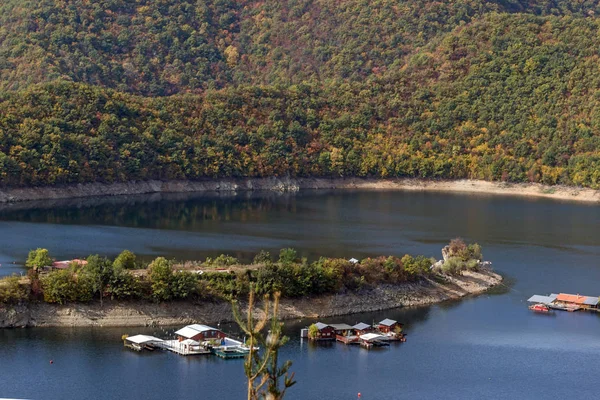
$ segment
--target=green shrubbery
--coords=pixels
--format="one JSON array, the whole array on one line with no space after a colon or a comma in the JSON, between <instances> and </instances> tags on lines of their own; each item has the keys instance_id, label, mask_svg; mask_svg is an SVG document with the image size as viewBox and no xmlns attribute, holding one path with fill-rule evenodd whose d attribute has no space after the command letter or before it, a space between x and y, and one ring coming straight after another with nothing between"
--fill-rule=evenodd
<instances>
[{"instance_id":1,"label":"green shrubbery","mask_svg":"<svg viewBox=\"0 0 600 400\"><path fill-rule=\"evenodd\" d=\"M218 296L224 296L229 298L247 294L249 290L249 285L253 283L257 294L265 294L279 292L285 297L290 298L356 290L375 286L382 283L395 284L419 279L430 274L431 259L421 256L413 257L407 254L403 258L389 257L367 258L356 264L344 259L322 258L310 264L306 259L298 259L297 252L293 249L282 249L278 263L270 262L264 254L259 257L261 266L256 269L248 269L244 272L232 272L228 273L206 272L200 276L200 280L206 288L206 292Z\"/></svg>"},{"instance_id":2,"label":"green shrubbery","mask_svg":"<svg viewBox=\"0 0 600 400\"><path fill-rule=\"evenodd\" d=\"M248 295L251 285L258 295L279 293L288 298L295 298L371 288L381 284L398 284L422 279L431 274L431 266L434 260L421 256L385 257L367 258L357 263L344 259L323 257L313 262L300 258L294 248L281 249L277 263L272 261L269 253L262 251L254 257L255 264L244 267L234 257L223 255L204 263L192 262L177 264L160 256L148 265L138 264L134 254L128 251L122 252L114 261L98 255L89 256L86 263L74 263L65 269L47 271L39 273L33 270L29 272L30 287L17 285L17 278L10 278L0 281L0 302L16 302L29 298L43 297L44 301L51 303L86 302L108 298L113 300L140 299L159 302L195 298L221 298L232 299ZM444 272L455 273L465 268L476 268L478 264L472 257L481 256L481 248L477 245L467 246L458 239L449 246L451 257L442 268ZM29 255L34 258L47 255L46 249L37 249ZM228 270L215 270L213 266L229 266ZM132 272L133 267L141 269Z\"/></svg>"},{"instance_id":3,"label":"green shrubbery","mask_svg":"<svg viewBox=\"0 0 600 400\"><path fill-rule=\"evenodd\" d=\"M195 275L186 271L173 271L173 262L169 261L162 257L157 257L149 266L149 279L152 291L152 298L157 301L167 301L177 299L185 299L197 293L198 289L198 282Z\"/></svg>"},{"instance_id":4,"label":"green shrubbery","mask_svg":"<svg viewBox=\"0 0 600 400\"><path fill-rule=\"evenodd\" d=\"M0 280L0 303L10 304L14 304L19 303L25 301L29 298L29 289L24 285L20 283L21 278L18 276L10 276Z\"/></svg>"},{"instance_id":5,"label":"green shrubbery","mask_svg":"<svg viewBox=\"0 0 600 400\"><path fill-rule=\"evenodd\" d=\"M467 245L462 239L456 238L451 241L449 245L445 248L447 251L446 259L441 266L441 270L445 273L452 274L458 274L462 271L467 270L474 270L478 269L483 258L480 245L476 243Z\"/></svg>"}]
</instances>

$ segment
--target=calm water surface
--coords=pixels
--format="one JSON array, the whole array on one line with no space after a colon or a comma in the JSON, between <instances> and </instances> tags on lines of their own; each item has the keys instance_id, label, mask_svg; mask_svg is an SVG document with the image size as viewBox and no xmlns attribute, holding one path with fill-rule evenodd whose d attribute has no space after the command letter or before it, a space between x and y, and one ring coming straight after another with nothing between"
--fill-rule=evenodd
<instances>
[{"instance_id":1,"label":"calm water surface","mask_svg":"<svg viewBox=\"0 0 600 400\"><path fill-rule=\"evenodd\" d=\"M222 198L206 196L147 196L5 206L0 209L0 275L23 272L21 265L29 248L47 247L56 258L82 257L92 252L114 257L125 247L147 258L163 255L180 259L200 259L225 252L249 261L260 248L276 252L279 248L293 246L310 259L321 255L359 258L384 254L418 253L439 257L440 248L456 235L482 244L485 255L507 279L508 287L486 295L429 307L357 315L327 320L353 323L390 317L407 323L408 343L374 351L340 345L314 345L298 340L298 330L312 321L293 321L286 324L291 339L281 357L293 359L298 384L289 391L289 399L356 399L359 391L364 399L396 398L443 399L535 399L597 396L596 372L600 361L600 315L562 312L552 316L530 314L524 301L532 294L561 291L594 295L600 294L599 238L600 208L594 206L499 197L393 192L308 192L282 196L270 194ZM97 329L25 329L0 331L0 396L39 399L244 399L245 384L241 360L222 360L209 357L182 357L167 352L135 353L123 349L120 338L123 333L169 334L172 330L145 328ZM234 326L226 325L222 329L235 333Z\"/></svg>"}]
</instances>

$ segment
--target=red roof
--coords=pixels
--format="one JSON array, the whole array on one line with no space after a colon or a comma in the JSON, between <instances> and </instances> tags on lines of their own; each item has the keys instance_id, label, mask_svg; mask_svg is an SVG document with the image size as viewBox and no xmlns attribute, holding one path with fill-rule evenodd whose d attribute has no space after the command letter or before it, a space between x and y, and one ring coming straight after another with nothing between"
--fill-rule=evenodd
<instances>
[{"instance_id":1,"label":"red roof","mask_svg":"<svg viewBox=\"0 0 600 400\"><path fill-rule=\"evenodd\" d=\"M52 267L60 269L64 269L69 267L70 265L74 263L81 266L82 265L86 265L88 261L79 259L72 259L74 260L57 261L53 262Z\"/></svg>"},{"instance_id":2,"label":"red roof","mask_svg":"<svg viewBox=\"0 0 600 400\"><path fill-rule=\"evenodd\" d=\"M557 297L556 300L564 302L576 303L577 304L582 304L586 301L587 297L578 294L576 295L560 293Z\"/></svg>"}]
</instances>

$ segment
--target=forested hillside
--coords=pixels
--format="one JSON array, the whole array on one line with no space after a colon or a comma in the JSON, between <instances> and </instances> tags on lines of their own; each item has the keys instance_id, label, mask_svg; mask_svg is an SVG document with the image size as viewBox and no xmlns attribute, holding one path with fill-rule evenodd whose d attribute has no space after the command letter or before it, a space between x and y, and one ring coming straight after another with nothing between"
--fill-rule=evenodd
<instances>
[{"instance_id":1,"label":"forested hillside","mask_svg":"<svg viewBox=\"0 0 600 400\"><path fill-rule=\"evenodd\" d=\"M94 1L6 0L0 7L0 183L15 186L141 179L189 179L223 176L343 176L463 178L573 184L599 188L600 182L600 8L595 1L500 1L284 0L280 1L186 0L108 0Z\"/></svg>"}]
</instances>

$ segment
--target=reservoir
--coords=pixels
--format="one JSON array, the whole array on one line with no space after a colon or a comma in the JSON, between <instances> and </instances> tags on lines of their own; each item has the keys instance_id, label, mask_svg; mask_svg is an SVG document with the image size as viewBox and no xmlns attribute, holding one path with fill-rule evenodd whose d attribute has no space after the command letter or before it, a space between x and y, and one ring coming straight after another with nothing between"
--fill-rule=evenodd
<instances>
[{"instance_id":1,"label":"reservoir","mask_svg":"<svg viewBox=\"0 0 600 400\"><path fill-rule=\"evenodd\" d=\"M408 342L372 351L336 343L313 345L299 339L299 330L314 321L308 320L285 322L290 341L283 349L279 359L291 359L298 383L287 392L286 399L355 399L360 391L362 399L496 399L595 398L597 394L596 373L600 360L600 315L589 313L531 314L525 300L535 293L561 292L600 295L600 207L592 205L498 196L400 192L307 191L294 194L257 193L222 196L192 194L121 197L0 205L0 275L24 272L22 265L30 248L47 247L54 258L69 259L95 253L113 257L126 248L149 260L159 255L171 258L198 260L226 253L248 262L261 248L276 254L280 248L293 247L310 260L322 256L352 258L385 255L421 254L441 258L440 249L456 236L482 244L484 255L505 278L505 285L481 296L421 308L401 309L327 319L323 322L370 323L388 317L404 323ZM136 353L123 348L121 335L143 333L164 336L173 332L173 328L37 328L0 331L0 397L38 399L245 399L245 379L241 360L222 360L215 357L182 357L168 352ZM235 325L220 324L225 331L236 332Z\"/></svg>"}]
</instances>

